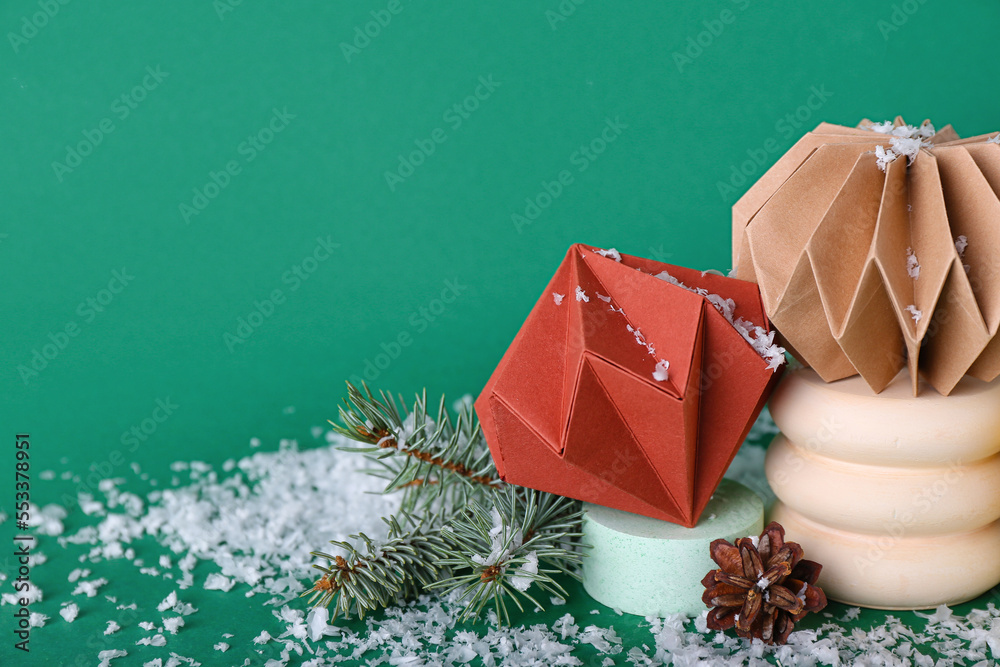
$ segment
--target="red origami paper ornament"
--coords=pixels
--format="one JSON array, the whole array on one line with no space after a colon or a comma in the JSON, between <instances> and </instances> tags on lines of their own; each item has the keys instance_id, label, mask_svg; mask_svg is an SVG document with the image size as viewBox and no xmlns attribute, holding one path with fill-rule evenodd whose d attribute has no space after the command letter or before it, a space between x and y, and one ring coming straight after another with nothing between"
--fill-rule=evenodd
<instances>
[{"instance_id":1,"label":"red origami paper ornament","mask_svg":"<svg viewBox=\"0 0 1000 667\"><path fill-rule=\"evenodd\" d=\"M691 527L695 525L779 377L784 350L775 345L757 288L753 283L574 244L475 403L476 410L499 473L505 481Z\"/></svg>"}]
</instances>

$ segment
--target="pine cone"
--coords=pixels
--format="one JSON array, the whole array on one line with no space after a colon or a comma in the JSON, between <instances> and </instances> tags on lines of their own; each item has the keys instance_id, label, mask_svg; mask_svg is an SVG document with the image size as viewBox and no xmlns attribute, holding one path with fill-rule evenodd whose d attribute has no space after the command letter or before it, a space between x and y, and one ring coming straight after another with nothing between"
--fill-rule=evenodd
<instances>
[{"instance_id":1,"label":"pine cone","mask_svg":"<svg viewBox=\"0 0 1000 667\"><path fill-rule=\"evenodd\" d=\"M739 538L734 545L723 539L714 540L710 547L711 558L721 567L708 573L702 582L706 589L702 601L711 608L707 618L707 628L722 631L735 627L737 635L746 638L758 638L769 644L784 644L797 621L808 613L822 610L827 604L825 593L815 584L822 568L820 564L803 558L803 549L797 542L784 542L784 528L775 521L766 527L755 546L753 538Z\"/></svg>"}]
</instances>

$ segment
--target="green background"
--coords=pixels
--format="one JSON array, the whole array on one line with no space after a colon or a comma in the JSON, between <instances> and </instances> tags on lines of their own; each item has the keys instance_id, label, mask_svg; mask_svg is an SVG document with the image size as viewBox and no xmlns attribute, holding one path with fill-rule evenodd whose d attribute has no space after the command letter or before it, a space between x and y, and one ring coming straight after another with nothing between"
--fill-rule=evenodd
<instances>
[{"instance_id":1,"label":"green background","mask_svg":"<svg viewBox=\"0 0 1000 667\"><path fill-rule=\"evenodd\" d=\"M368 371L374 385L408 393L422 387L456 396L481 387L570 244L579 241L699 268L729 268L729 209L737 198L802 133L822 120L852 124L864 117L952 123L963 137L999 129L994 65L1000 8L995 2L693 2L579 3L550 1L443 5L402 0L387 25L349 54L344 46L393 3L107 2L13 0L0 5L0 191L1 437L31 433L34 471L56 467L118 475L133 461L162 478L171 461L198 458L215 463L244 450L249 437L308 439L309 428L333 416L345 379ZM533 221L518 227L512 219L565 169L573 178ZM243 341L227 345L225 336L277 289L285 299ZM153 416L158 398L178 406L133 453L121 438ZM180 211L232 160L238 171L196 216ZM432 137L444 138L402 182L388 185L385 173ZM625 126L601 154L582 161L578 151L599 136L609 118ZM295 116L259 151L244 144L271 122L275 109ZM33 356L69 325L77 331L42 369L32 368ZM87 136L101 139L73 168L58 167ZM116 269L135 276L119 294L103 292ZM325 261L308 264L320 238L339 245ZM57 485L34 482L37 500L58 499ZM483 76L500 84L481 100L470 100ZM10 477L2 474L0 507L10 508ZM295 266L316 269L293 289ZM100 313L85 304L113 296ZM166 73L158 83L147 76L147 67ZM748 159L749 180L733 177Z\"/></svg>"}]
</instances>

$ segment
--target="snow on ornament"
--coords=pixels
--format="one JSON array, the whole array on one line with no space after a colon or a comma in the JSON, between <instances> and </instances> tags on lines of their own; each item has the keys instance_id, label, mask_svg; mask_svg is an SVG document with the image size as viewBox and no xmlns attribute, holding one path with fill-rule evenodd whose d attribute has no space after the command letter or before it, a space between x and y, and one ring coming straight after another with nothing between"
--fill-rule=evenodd
<instances>
[{"instance_id":1,"label":"snow on ornament","mask_svg":"<svg viewBox=\"0 0 1000 667\"><path fill-rule=\"evenodd\" d=\"M920 375L941 394L948 395L965 373L988 382L1000 375L1000 237L1000 147L988 134L961 140L950 125L936 131L928 121L916 128L898 119L877 125L865 120L857 129L824 123L798 141L733 207L733 259L737 277L759 283L766 312L792 354L828 382L860 374L874 392L881 392L907 363L914 395Z\"/></svg>"},{"instance_id":2,"label":"snow on ornament","mask_svg":"<svg viewBox=\"0 0 1000 667\"><path fill-rule=\"evenodd\" d=\"M475 404L498 471L505 481L683 525L694 526L779 377L784 350L775 343L755 284L582 245L573 245ZM551 294L600 294L600 299L553 301Z\"/></svg>"}]
</instances>

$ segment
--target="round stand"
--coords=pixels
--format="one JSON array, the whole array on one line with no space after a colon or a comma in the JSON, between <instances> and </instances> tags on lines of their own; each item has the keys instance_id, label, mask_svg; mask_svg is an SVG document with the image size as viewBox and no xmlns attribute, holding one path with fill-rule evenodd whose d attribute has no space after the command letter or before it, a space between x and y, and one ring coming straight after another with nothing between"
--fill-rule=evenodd
<instances>
[{"instance_id":1,"label":"round stand","mask_svg":"<svg viewBox=\"0 0 1000 667\"><path fill-rule=\"evenodd\" d=\"M849 604L884 609L917 609L956 604L974 598L1000 582L1000 432L1000 379L990 384L966 377L947 398L924 385L916 398L903 374L880 394L874 394L859 376L825 384L814 371L803 369L787 374L770 400L771 415L782 432L769 447L765 466L769 483L778 498L770 517L785 526L788 539L801 543L808 557L824 565L819 583L829 598Z\"/></svg>"},{"instance_id":2,"label":"round stand","mask_svg":"<svg viewBox=\"0 0 1000 667\"><path fill-rule=\"evenodd\" d=\"M645 616L662 616L679 613L694 616L708 609L701 600L704 589L700 582L709 571L718 568L709 556L709 546L713 540L721 538L731 542L737 538L759 535L763 528L763 503L755 493L733 481L723 480L696 526L690 529L655 519L590 504L584 504L584 543L591 545L583 561L583 584L586 591L598 602L623 612Z\"/></svg>"}]
</instances>

